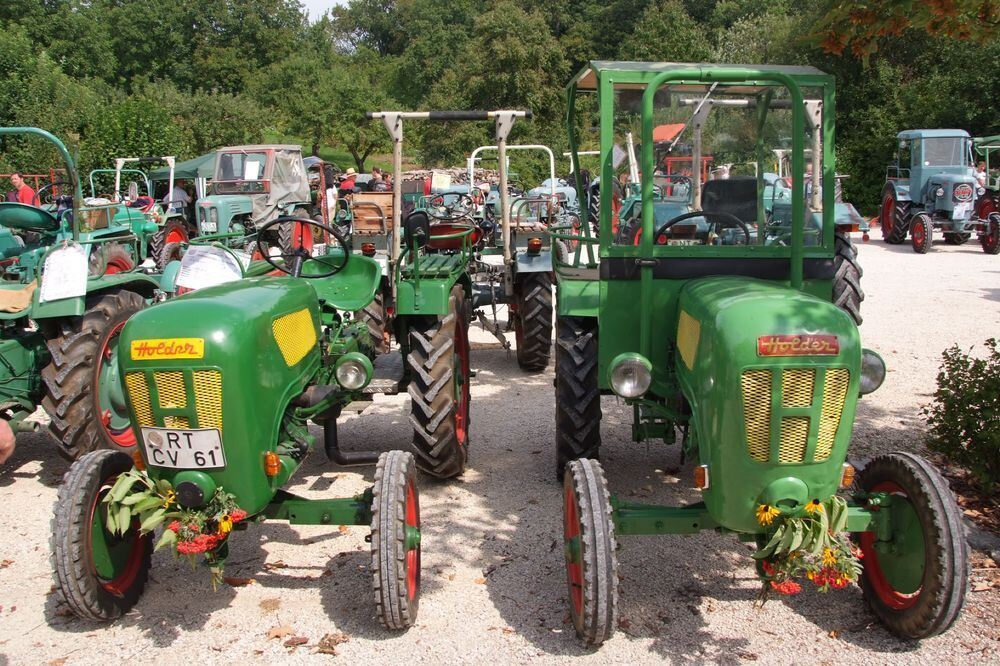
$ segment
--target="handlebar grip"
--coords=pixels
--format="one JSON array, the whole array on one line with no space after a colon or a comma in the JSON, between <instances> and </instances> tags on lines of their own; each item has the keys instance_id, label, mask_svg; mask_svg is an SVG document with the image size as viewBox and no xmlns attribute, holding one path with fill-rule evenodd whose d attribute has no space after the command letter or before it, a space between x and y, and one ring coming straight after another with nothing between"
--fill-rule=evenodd
<instances>
[{"instance_id":1,"label":"handlebar grip","mask_svg":"<svg viewBox=\"0 0 1000 666\"><path fill-rule=\"evenodd\" d=\"M368 111L370 112L365 112L364 117L368 120L373 120L375 116L375 112L374 112Z\"/></svg>"}]
</instances>

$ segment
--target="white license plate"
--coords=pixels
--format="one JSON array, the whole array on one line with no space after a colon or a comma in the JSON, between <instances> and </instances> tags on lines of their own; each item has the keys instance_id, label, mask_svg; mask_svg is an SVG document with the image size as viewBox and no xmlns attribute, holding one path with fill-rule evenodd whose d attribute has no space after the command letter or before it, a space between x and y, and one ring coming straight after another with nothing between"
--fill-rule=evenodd
<instances>
[{"instance_id":1,"label":"white license plate","mask_svg":"<svg viewBox=\"0 0 1000 666\"><path fill-rule=\"evenodd\" d=\"M203 233L217 233L217 223L207 221L202 223L202 229L201 229Z\"/></svg>"},{"instance_id":2,"label":"white license plate","mask_svg":"<svg viewBox=\"0 0 1000 666\"><path fill-rule=\"evenodd\" d=\"M972 207L972 203L961 203L954 206L952 219L963 219Z\"/></svg>"},{"instance_id":3,"label":"white license plate","mask_svg":"<svg viewBox=\"0 0 1000 666\"><path fill-rule=\"evenodd\" d=\"M177 429L145 427L141 429L148 463L153 466L182 469L215 469L225 467L225 460L221 440L220 431L216 429Z\"/></svg>"},{"instance_id":4,"label":"white license plate","mask_svg":"<svg viewBox=\"0 0 1000 666\"><path fill-rule=\"evenodd\" d=\"M697 239L668 239L667 244L673 246L694 246L703 244L701 240Z\"/></svg>"}]
</instances>

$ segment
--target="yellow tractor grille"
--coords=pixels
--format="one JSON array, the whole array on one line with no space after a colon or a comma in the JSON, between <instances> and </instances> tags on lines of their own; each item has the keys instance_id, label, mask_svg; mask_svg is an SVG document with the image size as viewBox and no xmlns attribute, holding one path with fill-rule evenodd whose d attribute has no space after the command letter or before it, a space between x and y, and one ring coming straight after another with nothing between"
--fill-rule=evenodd
<instances>
[{"instance_id":1,"label":"yellow tractor grille","mask_svg":"<svg viewBox=\"0 0 1000 666\"><path fill-rule=\"evenodd\" d=\"M814 456L815 462L822 462L828 459L832 451L846 399L850 378L850 372L846 369L827 369L816 450Z\"/></svg>"},{"instance_id":2,"label":"yellow tractor grille","mask_svg":"<svg viewBox=\"0 0 1000 666\"><path fill-rule=\"evenodd\" d=\"M748 451L751 458L760 462L767 462L769 457L770 441L771 393L771 374L769 370L748 370L743 373L741 381L744 404L745 425Z\"/></svg>"},{"instance_id":3,"label":"yellow tractor grille","mask_svg":"<svg viewBox=\"0 0 1000 666\"><path fill-rule=\"evenodd\" d=\"M307 307L300 310L275 319L272 325L273 336L288 367L292 367L304 358L314 347L317 339L313 319Z\"/></svg>"},{"instance_id":4,"label":"yellow tractor grille","mask_svg":"<svg viewBox=\"0 0 1000 666\"><path fill-rule=\"evenodd\" d=\"M807 462L810 428L813 418L819 422L816 428L816 446L811 462L825 462L831 455L845 404L850 380L850 371L842 368L827 368L823 374L821 399L815 401L817 368L787 368L780 371L780 408L775 405L776 414L772 414L772 371L757 369L744 371L741 378L747 451L750 458L759 462L776 462L780 464L797 464ZM779 418L776 460L771 459L771 434L772 418ZM782 414L785 410L800 410L796 413ZM803 414L801 410L807 410L809 414Z\"/></svg>"},{"instance_id":5,"label":"yellow tractor grille","mask_svg":"<svg viewBox=\"0 0 1000 666\"><path fill-rule=\"evenodd\" d=\"M155 371L150 374L158 395L158 405L153 405L150 388L147 382L147 373L142 371L129 372L125 376L125 383L139 427L193 428L197 417L197 427L222 429L222 398L221 373L217 370L194 370L191 375L195 394L193 404L189 401L183 371ZM161 414L168 411L185 410L187 414ZM159 423L154 415L159 416Z\"/></svg>"}]
</instances>

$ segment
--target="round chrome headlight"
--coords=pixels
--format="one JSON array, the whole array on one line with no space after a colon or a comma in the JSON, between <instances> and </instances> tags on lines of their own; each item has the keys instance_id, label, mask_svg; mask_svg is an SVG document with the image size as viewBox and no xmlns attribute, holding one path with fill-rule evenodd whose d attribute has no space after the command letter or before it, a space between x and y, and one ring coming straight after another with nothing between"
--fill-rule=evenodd
<instances>
[{"instance_id":1,"label":"round chrome headlight","mask_svg":"<svg viewBox=\"0 0 1000 666\"><path fill-rule=\"evenodd\" d=\"M886 375L886 367L882 358L875 352L864 348L862 351L861 374L859 392L862 396L875 391L882 385Z\"/></svg>"},{"instance_id":2,"label":"round chrome headlight","mask_svg":"<svg viewBox=\"0 0 1000 666\"><path fill-rule=\"evenodd\" d=\"M977 194L981 196L981 195L985 194L986 190L984 187L978 187L977 190Z\"/></svg>"},{"instance_id":3,"label":"round chrome headlight","mask_svg":"<svg viewBox=\"0 0 1000 666\"><path fill-rule=\"evenodd\" d=\"M942 187L938 187L935 192L935 196L939 198L944 196L945 192L944 188Z\"/></svg>"},{"instance_id":4,"label":"round chrome headlight","mask_svg":"<svg viewBox=\"0 0 1000 666\"><path fill-rule=\"evenodd\" d=\"M611 363L610 376L610 384L612 389L617 395L627 398L634 398L642 396L649 389L651 382L651 363L639 354L627 353L615 358Z\"/></svg>"},{"instance_id":5,"label":"round chrome headlight","mask_svg":"<svg viewBox=\"0 0 1000 666\"><path fill-rule=\"evenodd\" d=\"M373 371L371 363L367 357L357 352L351 352L339 359L335 368L336 380L341 387L348 390L358 390L364 387L369 383Z\"/></svg>"}]
</instances>

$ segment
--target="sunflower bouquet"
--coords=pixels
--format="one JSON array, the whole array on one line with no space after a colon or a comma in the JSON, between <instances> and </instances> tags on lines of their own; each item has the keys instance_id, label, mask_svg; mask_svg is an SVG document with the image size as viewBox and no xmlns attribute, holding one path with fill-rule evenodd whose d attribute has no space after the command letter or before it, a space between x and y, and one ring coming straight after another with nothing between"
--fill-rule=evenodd
<instances>
[{"instance_id":1,"label":"sunflower bouquet","mask_svg":"<svg viewBox=\"0 0 1000 666\"><path fill-rule=\"evenodd\" d=\"M144 471L134 469L119 476L103 500L107 510L106 528L113 534L124 534L137 522L140 534L149 534L165 523L167 524L153 550L171 546L177 555L187 556L193 564L195 556L203 555L212 572L213 589L221 582L224 563L222 551L233 528L247 518L247 512L239 508L234 495L218 487L204 507L193 509L180 507L176 502L176 494L169 481L162 479L153 481Z\"/></svg>"},{"instance_id":2,"label":"sunflower bouquet","mask_svg":"<svg viewBox=\"0 0 1000 666\"><path fill-rule=\"evenodd\" d=\"M861 551L853 544L845 531L848 514L846 500L835 495L822 502L814 499L805 505L803 512L796 514L786 514L776 507L766 504L759 505L755 513L758 523L769 530L753 556L758 562L758 571L763 581L765 595L771 589L784 595L801 593L802 585L797 581L804 578L812 583L822 592L842 588L857 580L861 572Z\"/></svg>"}]
</instances>

